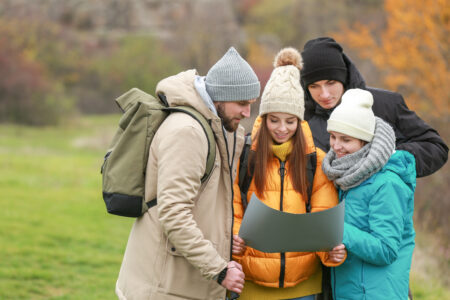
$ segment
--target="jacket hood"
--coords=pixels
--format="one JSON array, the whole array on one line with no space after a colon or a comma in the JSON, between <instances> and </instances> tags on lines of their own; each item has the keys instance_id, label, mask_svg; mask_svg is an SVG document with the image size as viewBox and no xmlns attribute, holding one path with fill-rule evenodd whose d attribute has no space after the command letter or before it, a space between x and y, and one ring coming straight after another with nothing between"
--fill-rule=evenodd
<instances>
[{"instance_id":1,"label":"jacket hood","mask_svg":"<svg viewBox=\"0 0 450 300\"><path fill-rule=\"evenodd\" d=\"M406 151L401 150L397 150L390 158L386 164L383 169L391 171L397 174L406 185L413 191L414 191L416 183L416 175L415 160L414 156L410 153Z\"/></svg>"},{"instance_id":2,"label":"jacket hood","mask_svg":"<svg viewBox=\"0 0 450 300\"><path fill-rule=\"evenodd\" d=\"M344 90L355 88L365 89L366 85L365 81L362 75L348 56L343 52L343 60L346 65L347 69L347 77L346 84ZM315 112L319 114L325 114L330 115L333 109L326 110L317 105L311 96L303 80L300 81L305 93L305 120L308 120ZM308 42L307 44L315 41L324 38L318 38ZM331 41L335 42L335 40L331 38L327 38Z\"/></svg>"},{"instance_id":3,"label":"jacket hood","mask_svg":"<svg viewBox=\"0 0 450 300\"><path fill-rule=\"evenodd\" d=\"M196 90L194 84L195 77L198 73L194 68L169 77L162 80L156 85L156 95L163 94L165 95L170 107L177 106L189 106L195 109L208 119L218 118L208 108Z\"/></svg>"}]
</instances>

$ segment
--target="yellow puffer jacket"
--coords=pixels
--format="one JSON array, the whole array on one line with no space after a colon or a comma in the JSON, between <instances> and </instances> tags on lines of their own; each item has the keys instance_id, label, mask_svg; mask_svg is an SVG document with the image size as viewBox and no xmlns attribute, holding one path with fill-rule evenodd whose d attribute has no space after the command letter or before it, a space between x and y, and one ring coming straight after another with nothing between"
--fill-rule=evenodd
<instances>
[{"instance_id":1,"label":"yellow puffer jacket","mask_svg":"<svg viewBox=\"0 0 450 300\"><path fill-rule=\"evenodd\" d=\"M276 253L265 253L247 246L245 253L241 256L232 256L235 260L242 264L246 279L267 287L290 287L295 286L320 270L320 259L326 266L336 266L340 264L327 263L328 253L324 252L298 252ZM294 190L288 170L285 175L283 187L281 187L281 179L278 171L280 167L280 160L274 156L267 168L267 177L266 188L260 200L270 207L279 210L282 205L283 212L296 213L306 213L305 201L308 199ZM315 148L308 122L302 121L301 125L307 144L307 154L316 151L317 155L317 164L313 184L311 199L311 213L327 209L338 204L338 196L336 190L332 182L327 179L322 170L321 164L325 154L322 150ZM233 230L234 234L238 234L244 213L237 180L234 185L234 225ZM252 194L256 189L252 180L247 196L249 201ZM260 127L260 119L258 117L253 129ZM281 202L281 188L283 188L283 198ZM310 230L307 228L298 228L298 230ZM289 163L286 163L286 169L289 170Z\"/></svg>"}]
</instances>

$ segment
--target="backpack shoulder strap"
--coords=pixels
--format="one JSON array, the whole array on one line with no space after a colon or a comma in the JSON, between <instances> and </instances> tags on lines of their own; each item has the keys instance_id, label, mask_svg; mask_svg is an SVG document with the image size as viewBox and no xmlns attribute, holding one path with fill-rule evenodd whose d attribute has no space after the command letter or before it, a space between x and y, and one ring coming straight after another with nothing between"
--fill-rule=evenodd
<instances>
[{"instance_id":1,"label":"backpack shoulder strap","mask_svg":"<svg viewBox=\"0 0 450 300\"><path fill-rule=\"evenodd\" d=\"M193 108L188 106L179 106L175 107L169 107L164 109L173 112L182 112L187 114L199 122L203 129L206 135L208 142L208 152L206 165L205 172L201 180L202 184L208 178L213 168L215 160L216 154L216 147L214 134L209 122L207 120L203 115Z\"/></svg>"},{"instance_id":2,"label":"backpack shoulder strap","mask_svg":"<svg viewBox=\"0 0 450 300\"><path fill-rule=\"evenodd\" d=\"M247 206L247 196L249 187L252 180L253 174L250 174L248 169L249 157L250 150L252 142L250 132L245 137L244 146L240 158L239 175L239 179L238 183L240 190L241 196L241 200L243 205L244 211Z\"/></svg>"},{"instance_id":3,"label":"backpack shoulder strap","mask_svg":"<svg viewBox=\"0 0 450 300\"><path fill-rule=\"evenodd\" d=\"M309 152L306 157L307 161L307 171L306 169L308 183L307 192L306 212L308 213L311 212L311 200L313 185L314 177L316 169L317 161L317 153L316 155L317 148L315 147L314 140L309 123L303 120L301 123L303 133L307 146L307 152Z\"/></svg>"},{"instance_id":4,"label":"backpack shoulder strap","mask_svg":"<svg viewBox=\"0 0 450 300\"><path fill-rule=\"evenodd\" d=\"M307 191L308 197L306 205L306 211L307 213L311 212L311 199L313 184L315 172L316 171L317 159L316 151L313 152L308 154L307 157L307 174L308 184Z\"/></svg>"}]
</instances>

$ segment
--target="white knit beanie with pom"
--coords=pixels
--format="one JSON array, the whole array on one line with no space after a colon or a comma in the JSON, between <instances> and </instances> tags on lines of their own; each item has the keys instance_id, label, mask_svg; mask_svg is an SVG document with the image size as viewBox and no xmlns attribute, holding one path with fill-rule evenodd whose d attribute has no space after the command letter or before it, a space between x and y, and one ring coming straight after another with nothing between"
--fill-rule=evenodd
<instances>
[{"instance_id":1,"label":"white knit beanie with pom","mask_svg":"<svg viewBox=\"0 0 450 300\"><path fill-rule=\"evenodd\" d=\"M277 112L288 113L296 116L302 121L304 117L304 93L300 83L300 71L303 65L302 57L296 49L288 47L283 49L276 55L274 63L275 68L272 73L269 80L266 85L262 95L259 115L261 116L268 113Z\"/></svg>"}]
</instances>

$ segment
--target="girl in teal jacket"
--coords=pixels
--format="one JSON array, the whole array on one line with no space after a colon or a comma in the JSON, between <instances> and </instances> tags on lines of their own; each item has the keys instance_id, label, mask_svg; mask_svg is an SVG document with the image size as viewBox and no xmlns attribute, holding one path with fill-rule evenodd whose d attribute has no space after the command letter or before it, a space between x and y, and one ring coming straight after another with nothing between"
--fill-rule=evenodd
<instances>
[{"instance_id":1,"label":"girl in teal jacket","mask_svg":"<svg viewBox=\"0 0 450 300\"><path fill-rule=\"evenodd\" d=\"M348 252L346 261L342 265L331 269L331 281L334 299L381 299L408 299L409 274L414 246L415 232L413 226L414 191L416 183L415 160L413 155L405 151L395 151L395 134L391 127L381 119L374 116L371 109L373 100L370 92L358 89L350 89L342 96L342 103L331 113L327 129L330 134L330 142L331 148L324 160L322 166L325 174L332 180L339 189L340 201L345 201L345 218L343 242Z\"/></svg>"}]
</instances>

